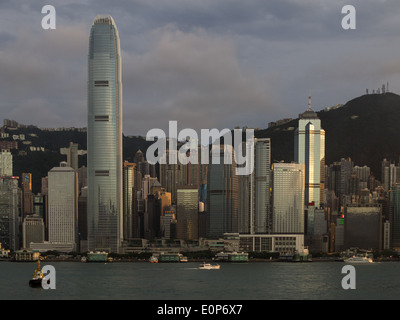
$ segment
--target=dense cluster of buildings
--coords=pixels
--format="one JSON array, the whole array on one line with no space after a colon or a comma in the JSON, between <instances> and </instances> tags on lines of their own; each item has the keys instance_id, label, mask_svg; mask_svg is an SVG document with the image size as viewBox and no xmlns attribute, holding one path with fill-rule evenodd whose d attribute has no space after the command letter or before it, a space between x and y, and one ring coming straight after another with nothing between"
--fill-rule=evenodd
<instances>
[{"instance_id":1,"label":"dense cluster of buildings","mask_svg":"<svg viewBox=\"0 0 400 320\"><path fill-rule=\"evenodd\" d=\"M143 249L145 244L158 243L167 246L178 241L194 248L224 244L224 249L230 246L236 251L267 251L283 253L301 252L307 246L311 251L326 252L339 251L354 247L376 250L400 247L400 168L385 158L382 162L382 181L377 181L367 166L358 167L349 159L342 159L329 165L325 165L325 132L317 115L311 108L311 97L307 111L299 115L298 127L294 132L294 159L293 163L271 162L271 150L273 144L269 138L254 138L254 171L248 175L237 175L235 159L226 164L226 150L222 144L216 152L210 152L210 164L177 163L149 164L140 149L132 162L124 161L122 149L122 99L121 66L118 29L110 16L97 16L90 33L89 55L87 151L78 150L78 144L72 143L61 151L68 159L49 171L47 177L42 178L42 188L40 194L32 194L32 174L24 172L21 177L13 176L12 156L9 150L3 149L0 154L0 242L3 249L13 251L22 250L71 252L102 251L124 253ZM87 166L78 167L78 156L87 153ZM18 124L6 122L12 127Z\"/></svg>"}]
</instances>

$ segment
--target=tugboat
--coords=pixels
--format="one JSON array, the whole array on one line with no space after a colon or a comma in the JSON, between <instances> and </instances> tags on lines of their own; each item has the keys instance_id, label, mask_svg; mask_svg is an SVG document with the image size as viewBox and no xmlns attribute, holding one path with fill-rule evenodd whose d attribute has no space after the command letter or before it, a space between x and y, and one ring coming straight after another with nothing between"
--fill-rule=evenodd
<instances>
[{"instance_id":1,"label":"tugboat","mask_svg":"<svg viewBox=\"0 0 400 320\"><path fill-rule=\"evenodd\" d=\"M29 282L29 286L32 287L42 287L42 280L44 277L40 264L40 259L38 259L37 262L37 269L35 269L34 274L32 278Z\"/></svg>"}]
</instances>

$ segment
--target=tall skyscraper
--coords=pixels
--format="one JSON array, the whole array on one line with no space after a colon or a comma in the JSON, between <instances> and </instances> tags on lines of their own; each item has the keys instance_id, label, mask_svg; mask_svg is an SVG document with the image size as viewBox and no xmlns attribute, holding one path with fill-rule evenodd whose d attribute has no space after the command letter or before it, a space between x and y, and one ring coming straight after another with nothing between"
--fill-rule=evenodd
<instances>
[{"instance_id":1,"label":"tall skyscraper","mask_svg":"<svg viewBox=\"0 0 400 320\"><path fill-rule=\"evenodd\" d=\"M177 191L177 239L193 240L198 239L198 211L199 195L199 191L197 186L178 186Z\"/></svg>"},{"instance_id":2,"label":"tall skyscraper","mask_svg":"<svg viewBox=\"0 0 400 320\"><path fill-rule=\"evenodd\" d=\"M123 237L125 240L133 237L133 195L135 179L136 171L136 164L125 161L123 164L123 224Z\"/></svg>"},{"instance_id":3,"label":"tall skyscraper","mask_svg":"<svg viewBox=\"0 0 400 320\"><path fill-rule=\"evenodd\" d=\"M296 163L300 163L305 165L305 204L313 202L316 207L320 207L324 200L325 167L325 132L321 127L321 122L316 113L311 108L311 97L309 97L309 107L305 112L299 115L299 125L295 132L295 146L294 159Z\"/></svg>"},{"instance_id":4,"label":"tall skyscraper","mask_svg":"<svg viewBox=\"0 0 400 320\"><path fill-rule=\"evenodd\" d=\"M400 184L395 184L397 185L392 186L392 190L390 192L390 209L391 215L390 213L391 219L391 239L392 247L396 247L396 248L400 247Z\"/></svg>"},{"instance_id":5,"label":"tall skyscraper","mask_svg":"<svg viewBox=\"0 0 400 320\"><path fill-rule=\"evenodd\" d=\"M123 236L122 227L122 210L123 206L122 199L123 192L122 183L122 93L121 70L120 42L117 28L112 16L96 16L91 29L90 34L88 61L88 131L87 135L88 193L88 250L100 249L118 253Z\"/></svg>"},{"instance_id":6,"label":"tall skyscraper","mask_svg":"<svg viewBox=\"0 0 400 320\"><path fill-rule=\"evenodd\" d=\"M32 174L30 173L22 173L22 177L23 207L23 212L24 216L27 214L32 214L33 212L33 203L32 182Z\"/></svg>"},{"instance_id":7,"label":"tall skyscraper","mask_svg":"<svg viewBox=\"0 0 400 320\"><path fill-rule=\"evenodd\" d=\"M76 251L78 242L78 181L76 171L72 168L67 166L66 162L62 162L60 167L55 167L50 170L48 174L49 198L49 242L55 243L70 244Z\"/></svg>"},{"instance_id":8,"label":"tall skyscraper","mask_svg":"<svg viewBox=\"0 0 400 320\"><path fill-rule=\"evenodd\" d=\"M271 185L270 181L271 151L270 138L254 138L254 149L246 152L253 152L252 159L254 159L254 169L252 173L248 175L241 175L238 177L239 185L239 232L247 234L265 234L271 232L271 219L270 196L270 191ZM245 148L246 143L243 143L243 148Z\"/></svg>"},{"instance_id":9,"label":"tall skyscraper","mask_svg":"<svg viewBox=\"0 0 400 320\"><path fill-rule=\"evenodd\" d=\"M304 189L305 171L304 164L288 163L274 163L272 166L273 193L272 202L273 206L272 229L273 233L285 233L300 234L304 233Z\"/></svg>"},{"instance_id":10,"label":"tall skyscraper","mask_svg":"<svg viewBox=\"0 0 400 320\"><path fill-rule=\"evenodd\" d=\"M254 206L254 232L258 234L268 233L270 230L270 186L270 168L271 164L270 149L270 138L265 138L263 139L255 139L254 176Z\"/></svg>"},{"instance_id":11,"label":"tall skyscraper","mask_svg":"<svg viewBox=\"0 0 400 320\"><path fill-rule=\"evenodd\" d=\"M19 250L19 213L20 209L19 204L20 192L18 186L18 177L13 177L5 176L0 178L0 242L5 249L12 250Z\"/></svg>"},{"instance_id":12,"label":"tall skyscraper","mask_svg":"<svg viewBox=\"0 0 400 320\"><path fill-rule=\"evenodd\" d=\"M228 163L229 152L224 145L218 146L213 145L213 149L210 153L210 159L208 169L209 170L207 186L207 203L208 225L208 237L221 237L225 233L238 232L238 175L236 175L236 164L233 155L233 150L231 157L232 157L231 164ZM217 148L217 153L212 151Z\"/></svg>"}]
</instances>

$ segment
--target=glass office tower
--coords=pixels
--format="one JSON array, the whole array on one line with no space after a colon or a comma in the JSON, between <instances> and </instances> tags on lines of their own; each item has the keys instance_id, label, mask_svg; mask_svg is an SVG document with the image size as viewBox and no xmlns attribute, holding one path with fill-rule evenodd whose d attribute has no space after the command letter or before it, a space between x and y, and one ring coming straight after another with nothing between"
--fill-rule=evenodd
<instances>
[{"instance_id":1,"label":"glass office tower","mask_svg":"<svg viewBox=\"0 0 400 320\"><path fill-rule=\"evenodd\" d=\"M299 115L299 125L295 132L295 144L294 159L296 163L300 163L305 165L305 205L314 202L315 207L319 207L324 201L325 175L325 132L321 127L321 121L316 114L311 108L311 98L310 96L309 107L304 113Z\"/></svg>"},{"instance_id":2,"label":"glass office tower","mask_svg":"<svg viewBox=\"0 0 400 320\"><path fill-rule=\"evenodd\" d=\"M118 31L112 16L96 16L93 23L90 33L88 61L88 123L87 144L88 152L87 156L88 176L88 250L105 250L118 253L122 238L122 132L122 93L120 44Z\"/></svg>"},{"instance_id":3,"label":"glass office tower","mask_svg":"<svg viewBox=\"0 0 400 320\"><path fill-rule=\"evenodd\" d=\"M270 138L264 138L262 139L255 139L255 146L254 181L255 185L253 189L255 193L254 198L254 232L260 234L264 233L269 233L270 229L270 219L271 221L270 212L270 168L271 164L270 153Z\"/></svg>"},{"instance_id":4,"label":"glass office tower","mask_svg":"<svg viewBox=\"0 0 400 320\"><path fill-rule=\"evenodd\" d=\"M219 146L213 146L210 155L210 163L208 167L209 171L207 185L207 203L208 225L208 237L222 237L224 233L233 233L238 232L238 175L235 174L236 170L236 164L234 160L233 153L230 155L227 148L223 145ZM217 151L214 153L214 148Z\"/></svg>"},{"instance_id":5,"label":"glass office tower","mask_svg":"<svg viewBox=\"0 0 400 320\"><path fill-rule=\"evenodd\" d=\"M304 164L288 163L274 163L272 167L273 193L272 200L273 205L272 230L273 233L290 234L304 234L304 175L305 169Z\"/></svg>"}]
</instances>

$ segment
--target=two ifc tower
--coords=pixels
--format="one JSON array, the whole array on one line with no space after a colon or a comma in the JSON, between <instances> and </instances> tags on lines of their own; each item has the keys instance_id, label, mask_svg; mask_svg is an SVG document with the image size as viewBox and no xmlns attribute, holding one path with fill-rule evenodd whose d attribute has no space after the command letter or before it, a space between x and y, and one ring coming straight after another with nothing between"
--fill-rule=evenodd
<instances>
[{"instance_id":1,"label":"two ifc tower","mask_svg":"<svg viewBox=\"0 0 400 320\"><path fill-rule=\"evenodd\" d=\"M120 41L118 32L115 22L111 16L98 15L94 20L90 33L88 60L88 82L87 86L88 94L88 122L87 139L88 197L87 210L88 224L88 250L103 250L111 252L119 252L122 241L122 210L123 206L122 193L122 164L123 160L122 145L122 91ZM295 162L305 164L305 203L313 203L318 208L323 201L324 193L325 139L325 132L321 127L321 122L317 115L311 108L311 96L308 109L299 116L299 126L295 133Z\"/></svg>"},{"instance_id":2,"label":"two ifc tower","mask_svg":"<svg viewBox=\"0 0 400 320\"><path fill-rule=\"evenodd\" d=\"M95 18L90 31L88 59L88 79L87 88L88 118L87 141L88 195L87 211L88 225L88 250L104 250L110 252L119 252L122 239L122 210L123 206L122 197L122 163L123 159L122 146L122 91L120 41L116 25L112 17L99 15Z\"/></svg>"}]
</instances>

